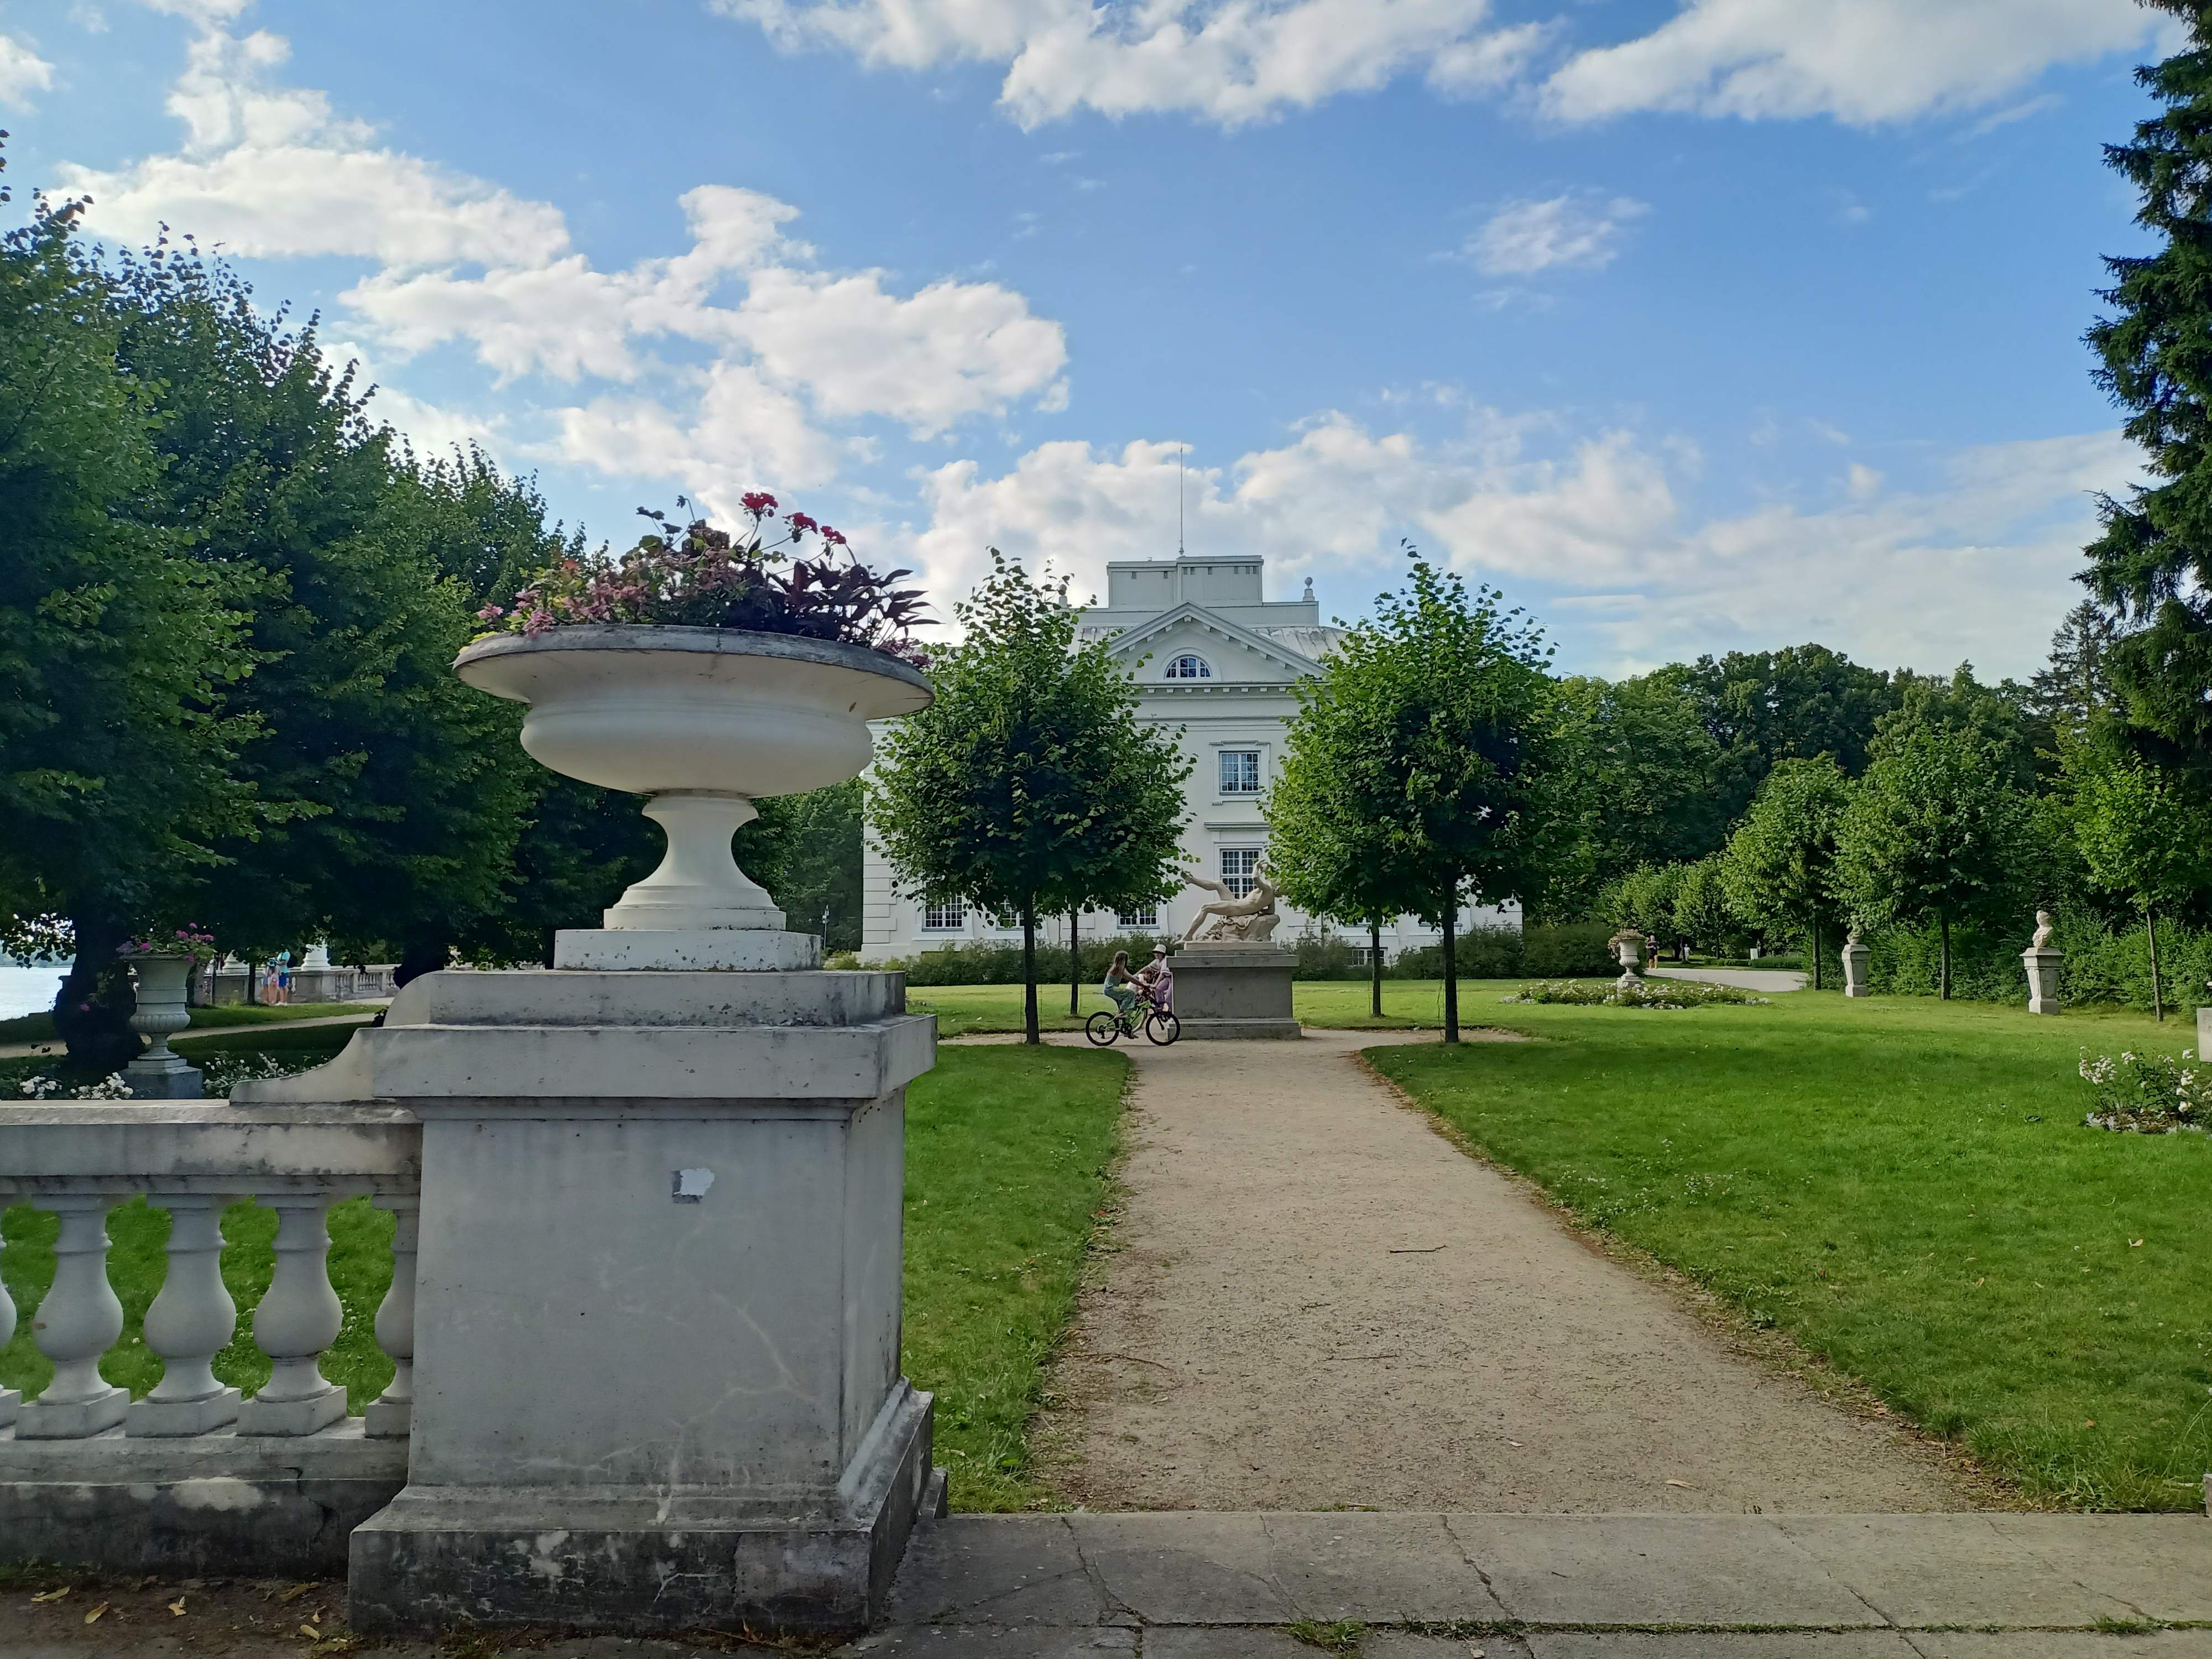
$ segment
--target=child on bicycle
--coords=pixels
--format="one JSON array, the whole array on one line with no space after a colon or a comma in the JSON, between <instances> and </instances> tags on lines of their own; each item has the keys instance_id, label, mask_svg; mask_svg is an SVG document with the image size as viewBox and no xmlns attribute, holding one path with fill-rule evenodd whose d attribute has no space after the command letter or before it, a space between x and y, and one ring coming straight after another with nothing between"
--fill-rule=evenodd
<instances>
[{"instance_id":1,"label":"child on bicycle","mask_svg":"<svg viewBox=\"0 0 2212 1659\"><path fill-rule=\"evenodd\" d=\"M1153 1008L1162 1012L1173 1012L1173 975L1166 947L1161 945L1155 947L1151 962L1135 975L1134 982L1146 994Z\"/></svg>"},{"instance_id":2,"label":"child on bicycle","mask_svg":"<svg viewBox=\"0 0 2212 1659\"><path fill-rule=\"evenodd\" d=\"M1101 987L1103 994L1114 1002L1121 1018L1126 1024L1139 1000L1139 990L1135 979L1130 971L1126 951L1117 951L1111 961Z\"/></svg>"}]
</instances>

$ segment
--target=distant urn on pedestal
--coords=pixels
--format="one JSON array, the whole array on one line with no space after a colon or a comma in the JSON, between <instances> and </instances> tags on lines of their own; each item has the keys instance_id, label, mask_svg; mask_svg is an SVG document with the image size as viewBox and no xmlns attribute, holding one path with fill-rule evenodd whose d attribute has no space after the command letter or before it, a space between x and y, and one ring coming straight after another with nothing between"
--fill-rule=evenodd
<instances>
[{"instance_id":1,"label":"distant urn on pedestal","mask_svg":"<svg viewBox=\"0 0 2212 1659\"><path fill-rule=\"evenodd\" d=\"M2037 925L2029 946L2021 956L2029 986L2029 1012L2033 1014L2056 1014L2060 1012L2059 973L2064 953L2050 944L2054 924L2050 912L2039 909L2036 914Z\"/></svg>"},{"instance_id":2,"label":"distant urn on pedestal","mask_svg":"<svg viewBox=\"0 0 2212 1659\"><path fill-rule=\"evenodd\" d=\"M1863 998L1871 995L1869 966L1871 951L1862 938L1863 929L1859 924L1852 923L1840 953L1844 975L1844 994L1847 998Z\"/></svg>"}]
</instances>

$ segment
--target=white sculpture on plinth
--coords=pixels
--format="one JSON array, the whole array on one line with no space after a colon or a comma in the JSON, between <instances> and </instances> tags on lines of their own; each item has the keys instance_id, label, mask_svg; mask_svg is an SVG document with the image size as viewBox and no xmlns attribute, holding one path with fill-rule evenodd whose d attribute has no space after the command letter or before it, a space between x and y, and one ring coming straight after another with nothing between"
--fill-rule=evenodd
<instances>
[{"instance_id":1,"label":"white sculpture on plinth","mask_svg":"<svg viewBox=\"0 0 2212 1659\"><path fill-rule=\"evenodd\" d=\"M2059 975L2064 952L2050 944L2054 925L2051 913L2045 910L2036 911L2037 926L2029 945L2021 956L2029 986L2029 1012L2036 1014L2055 1014L2060 1012Z\"/></svg>"},{"instance_id":2,"label":"white sculpture on plinth","mask_svg":"<svg viewBox=\"0 0 2212 1659\"><path fill-rule=\"evenodd\" d=\"M1840 954L1845 978L1844 994L1847 998L1863 998L1871 994L1868 966L1871 949L1863 942L1862 924L1853 921L1850 926Z\"/></svg>"},{"instance_id":3,"label":"white sculpture on plinth","mask_svg":"<svg viewBox=\"0 0 2212 1659\"><path fill-rule=\"evenodd\" d=\"M1240 896L1224 884L1196 875L1186 878L1188 884L1206 888L1218 895L1217 899L1202 906L1181 941L1187 945L1198 937L1200 929L1212 923L1205 937L1208 943L1261 943L1268 941L1280 920L1275 903L1277 891L1263 873L1256 872L1250 892Z\"/></svg>"}]
</instances>

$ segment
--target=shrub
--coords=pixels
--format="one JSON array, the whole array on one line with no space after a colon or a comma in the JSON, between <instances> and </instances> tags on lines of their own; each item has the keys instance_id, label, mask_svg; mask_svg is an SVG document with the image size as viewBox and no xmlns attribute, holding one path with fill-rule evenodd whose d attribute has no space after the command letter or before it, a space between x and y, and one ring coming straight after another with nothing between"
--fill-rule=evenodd
<instances>
[{"instance_id":1,"label":"shrub","mask_svg":"<svg viewBox=\"0 0 2212 1659\"><path fill-rule=\"evenodd\" d=\"M878 965L905 971L909 987L975 984L1018 984L1022 982L1022 951L1018 941L977 941L926 951L905 961L887 961ZM1127 950L1133 965L1148 959L1156 944L1166 941L1146 935L1127 935L1103 939L1085 939L1081 945L1081 976L1086 983L1102 980L1115 951ZM1036 953L1040 985L1067 982L1069 959L1064 933L1060 943L1048 945L1041 935Z\"/></svg>"},{"instance_id":2,"label":"shrub","mask_svg":"<svg viewBox=\"0 0 2212 1659\"><path fill-rule=\"evenodd\" d=\"M1680 1009L1717 1005L1767 1005L1771 1000L1731 986L1672 980L1638 980L1625 983L1565 981L1549 981L1522 987L1517 994L1500 1000L1507 1003L1603 1006L1653 1009Z\"/></svg>"},{"instance_id":3,"label":"shrub","mask_svg":"<svg viewBox=\"0 0 2212 1659\"><path fill-rule=\"evenodd\" d=\"M2084 1119L2085 1125L2119 1132L2170 1133L2183 1131L2205 1133L2204 1115L2208 1097L2212 1097L2212 1079L2205 1079L2189 1049L2174 1057L2122 1052L2118 1056L2082 1054L2078 1073L2096 1090L2096 1107Z\"/></svg>"}]
</instances>

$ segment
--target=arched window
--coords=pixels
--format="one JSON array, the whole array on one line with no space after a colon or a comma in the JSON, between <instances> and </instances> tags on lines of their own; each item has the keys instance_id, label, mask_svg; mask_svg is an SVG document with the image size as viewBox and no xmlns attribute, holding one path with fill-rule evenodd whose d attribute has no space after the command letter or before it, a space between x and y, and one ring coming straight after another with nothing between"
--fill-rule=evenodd
<instances>
[{"instance_id":1,"label":"arched window","mask_svg":"<svg viewBox=\"0 0 2212 1659\"><path fill-rule=\"evenodd\" d=\"M1212 672L1209 665L1198 655L1187 653L1175 657L1168 665L1164 677L1168 679L1200 679L1212 678Z\"/></svg>"}]
</instances>

